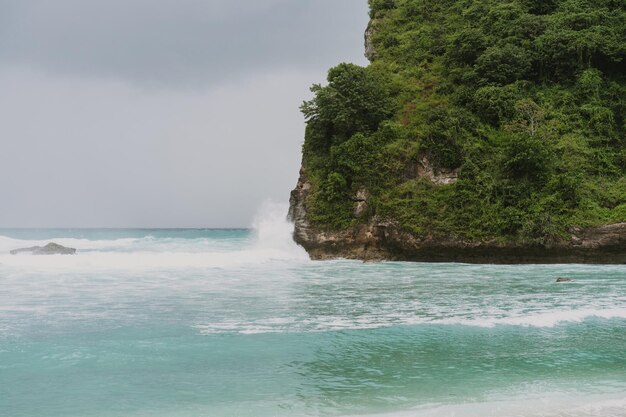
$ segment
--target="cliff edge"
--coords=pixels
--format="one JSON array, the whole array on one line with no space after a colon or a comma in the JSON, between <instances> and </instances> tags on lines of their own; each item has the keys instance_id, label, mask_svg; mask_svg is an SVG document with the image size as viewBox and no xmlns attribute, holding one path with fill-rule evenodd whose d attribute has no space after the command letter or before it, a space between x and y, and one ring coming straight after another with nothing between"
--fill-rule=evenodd
<instances>
[{"instance_id":1,"label":"cliff edge","mask_svg":"<svg viewBox=\"0 0 626 417\"><path fill-rule=\"evenodd\" d=\"M492 240L476 242L452 238L441 239L430 236L417 236L402 230L401 225L393 221L385 221L375 217L366 223L341 231L325 230L311 225L307 217L306 202L311 186L307 180L305 171L301 170L299 179L295 189L291 191L289 217L294 224L294 240L306 249L313 260L325 260L341 258L368 261L458 262L465 263L518 264L548 264L571 263L606 264L626 264L626 222L583 229L572 230L569 239L543 244ZM360 202L356 201L355 210Z\"/></svg>"},{"instance_id":2,"label":"cliff edge","mask_svg":"<svg viewBox=\"0 0 626 417\"><path fill-rule=\"evenodd\" d=\"M463 2L429 2L418 0L370 0L370 22L365 32L365 53L372 64L366 67L343 63L329 70L327 85L313 85L314 98L301 106L307 123L301 171L296 188L291 192L289 216L295 225L294 238L315 259L343 258L373 260L491 263L577 263L626 264L626 48L622 40L626 29L626 5L605 0L595 2L470 0Z\"/></svg>"}]
</instances>

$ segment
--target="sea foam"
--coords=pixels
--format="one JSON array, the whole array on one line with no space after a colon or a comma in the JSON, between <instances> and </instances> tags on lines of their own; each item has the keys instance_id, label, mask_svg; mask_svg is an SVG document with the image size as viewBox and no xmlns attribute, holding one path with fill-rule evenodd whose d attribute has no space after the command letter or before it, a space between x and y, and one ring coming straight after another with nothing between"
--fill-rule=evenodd
<instances>
[{"instance_id":1,"label":"sea foam","mask_svg":"<svg viewBox=\"0 0 626 417\"><path fill-rule=\"evenodd\" d=\"M591 318L608 319L626 319L626 308L616 307L614 308L585 308L574 310L569 310L563 311L553 310L535 313L530 313L523 315L514 314L507 317L478 317L470 319L460 318L449 318L437 320L433 320L432 323L443 324L453 324L491 328L497 326L510 326L541 327L548 328L565 323L581 322Z\"/></svg>"},{"instance_id":2,"label":"sea foam","mask_svg":"<svg viewBox=\"0 0 626 417\"><path fill-rule=\"evenodd\" d=\"M158 238L149 235L137 238L126 238L107 240L92 240L81 238L60 237L44 240L27 240L0 236L0 265L5 267L43 269L61 269L69 271L101 270L105 269L124 270L158 269L169 268L226 268L258 264L274 261L307 261L308 257L305 251L292 240L293 225L286 220L287 204L265 202L259 210L253 224L253 232L246 236L227 239L197 238L193 239L177 238ZM33 256L29 254L10 255L8 251L18 248L44 245L50 241L77 249L77 254L73 256Z\"/></svg>"},{"instance_id":3,"label":"sea foam","mask_svg":"<svg viewBox=\"0 0 626 417\"><path fill-rule=\"evenodd\" d=\"M468 402L460 404L444 404L440 405L432 404L406 411L381 414L368 414L367 417L623 417L626 409L626 392L596 395L569 393L547 393L536 395L531 398L517 398L513 397L499 400L480 402ZM365 417L356 415L347 417Z\"/></svg>"}]
</instances>

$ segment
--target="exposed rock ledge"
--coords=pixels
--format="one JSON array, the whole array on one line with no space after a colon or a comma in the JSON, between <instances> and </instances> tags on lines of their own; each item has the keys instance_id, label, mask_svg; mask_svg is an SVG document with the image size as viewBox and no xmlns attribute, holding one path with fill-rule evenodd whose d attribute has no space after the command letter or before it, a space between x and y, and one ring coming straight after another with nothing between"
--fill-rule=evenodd
<instances>
[{"instance_id":1,"label":"exposed rock ledge","mask_svg":"<svg viewBox=\"0 0 626 417\"><path fill-rule=\"evenodd\" d=\"M295 225L294 236L295 241L307 250L313 260L343 258L370 261L384 260L405 261L486 263L507 264L530 263L584 263L607 264L626 264L626 223L613 224L585 230L575 230L570 239L548 245L529 244L495 241L470 242L455 238L439 239L427 236L416 236L401 229L397 223L374 218L368 223L346 231L324 231L311 226L307 219L305 202L311 188L302 169L298 183L291 194L289 216ZM363 203L357 200L355 204Z\"/></svg>"},{"instance_id":2,"label":"exposed rock ledge","mask_svg":"<svg viewBox=\"0 0 626 417\"><path fill-rule=\"evenodd\" d=\"M376 56L376 50L373 41L373 37L375 33L375 22L371 19L364 34L365 56L371 63L375 60Z\"/></svg>"},{"instance_id":3,"label":"exposed rock ledge","mask_svg":"<svg viewBox=\"0 0 626 417\"><path fill-rule=\"evenodd\" d=\"M54 243L49 243L43 247L37 246L12 250L10 252L13 256L21 253L29 253L35 255L72 255L76 253L76 248L70 248Z\"/></svg>"}]
</instances>

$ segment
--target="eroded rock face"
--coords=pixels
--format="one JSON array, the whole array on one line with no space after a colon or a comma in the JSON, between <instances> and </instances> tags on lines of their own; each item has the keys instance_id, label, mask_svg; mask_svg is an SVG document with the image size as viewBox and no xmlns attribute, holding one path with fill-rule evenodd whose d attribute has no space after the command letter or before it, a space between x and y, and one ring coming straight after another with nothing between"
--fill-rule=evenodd
<instances>
[{"instance_id":1,"label":"eroded rock face","mask_svg":"<svg viewBox=\"0 0 626 417\"><path fill-rule=\"evenodd\" d=\"M49 243L43 247L37 246L12 250L10 252L11 254L16 255L22 253L29 253L35 255L72 255L76 253L76 248L70 248L54 243Z\"/></svg>"},{"instance_id":2,"label":"eroded rock face","mask_svg":"<svg viewBox=\"0 0 626 417\"><path fill-rule=\"evenodd\" d=\"M530 243L491 241L472 242L453 237L439 238L428 236L417 236L401 229L396 222L383 222L375 218L368 224L358 226L348 231L334 232L325 231L317 234L309 228L307 243L303 244L313 259L323 259L342 258L366 260L415 261L428 262L447 262L513 264L535 263L544 264L568 263L609 264L626 264L626 228L620 237L610 238L598 230L602 228L591 229L586 232L592 237L585 238L585 244L576 246L569 242L560 242L549 246Z\"/></svg>"},{"instance_id":3,"label":"eroded rock face","mask_svg":"<svg viewBox=\"0 0 626 417\"><path fill-rule=\"evenodd\" d=\"M626 223L622 223L572 231L570 239L542 245L534 243L508 242L499 240L469 241L455 236L439 237L409 233L397 222L375 216L367 222L346 230L334 231L313 227L308 220L306 209L306 202L311 186L306 177L305 171L301 170L298 184L291 194L289 217L295 223L294 240L306 249L312 259L328 259L343 258L370 261L388 260L397 261L454 262L508 264L533 263L567 263L626 264ZM368 196L366 190L358 192L355 198L355 212L360 208L359 203L367 203Z\"/></svg>"},{"instance_id":4,"label":"eroded rock face","mask_svg":"<svg viewBox=\"0 0 626 417\"><path fill-rule=\"evenodd\" d=\"M428 158L425 156L418 161L417 166L417 178L427 178L433 183L437 185L447 185L454 184L458 179L458 171L456 170L437 169L433 167Z\"/></svg>"},{"instance_id":5,"label":"eroded rock face","mask_svg":"<svg viewBox=\"0 0 626 417\"><path fill-rule=\"evenodd\" d=\"M310 231L310 228L305 205L312 186L306 177L305 168L301 168L297 185L295 189L291 191L288 217L294 224L294 240L301 245L306 248L308 241L316 234Z\"/></svg>"},{"instance_id":6,"label":"eroded rock face","mask_svg":"<svg viewBox=\"0 0 626 417\"><path fill-rule=\"evenodd\" d=\"M571 245L576 248L585 249L614 248L623 255L626 254L626 223L617 223L584 230L577 230L572 232Z\"/></svg>"},{"instance_id":7,"label":"eroded rock face","mask_svg":"<svg viewBox=\"0 0 626 417\"><path fill-rule=\"evenodd\" d=\"M355 204L354 213L353 213L355 217L359 217L364 214L367 209L369 196L369 192L365 188L361 188L356 194L354 200Z\"/></svg>"},{"instance_id":8,"label":"eroded rock face","mask_svg":"<svg viewBox=\"0 0 626 417\"><path fill-rule=\"evenodd\" d=\"M376 55L376 51L373 42L373 36L375 32L375 24L373 20L368 23L368 25L364 35L365 47L365 57L371 62L375 61Z\"/></svg>"}]
</instances>

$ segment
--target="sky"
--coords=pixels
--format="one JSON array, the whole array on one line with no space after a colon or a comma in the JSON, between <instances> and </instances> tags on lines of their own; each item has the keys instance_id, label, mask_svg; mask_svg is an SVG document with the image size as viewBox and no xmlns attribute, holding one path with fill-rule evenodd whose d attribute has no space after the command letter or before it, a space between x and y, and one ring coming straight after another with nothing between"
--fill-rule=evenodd
<instances>
[{"instance_id":1,"label":"sky","mask_svg":"<svg viewBox=\"0 0 626 417\"><path fill-rule=\"evenodd\" d=\"M343 61L366 65L362 36L368 21L367 0L0 0L0 227L249 227L263 201L286 202L297 180L305 125L298 106L311 96L309 86L324 82L327 69Z\"/></svg>"}]
</instances>

